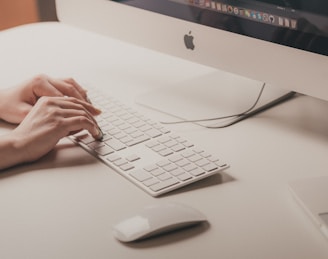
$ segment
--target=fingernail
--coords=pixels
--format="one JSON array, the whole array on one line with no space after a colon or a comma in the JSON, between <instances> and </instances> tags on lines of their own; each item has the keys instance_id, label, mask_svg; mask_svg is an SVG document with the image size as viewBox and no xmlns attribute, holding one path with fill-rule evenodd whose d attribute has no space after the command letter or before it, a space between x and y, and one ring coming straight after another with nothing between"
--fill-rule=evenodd
<instances>
[{"instance_id":1,"label":"fingernail","mask_svg":"<svg viewBox=\"0 0 328 259\"><path fill-rule=\"evenodd\" d=\"M92 104L91 99L90 101L89 97L86 97L86 101L91 104Z\"/></svg>"},{"instance_id":2,"label":"fingernail","mask_svg":"<svg viewBox=\"0 0 328 259\"><path fill-rule=\"evenodd\" d=\"M99 127L96 127L96 137L94 137L98 140L101 140L102 139L104 134L103 133Z\"/></svg>"},{"instance_id":3,"label":"fingernail","mask_svg":"<svg viewBox=\"0 0 328 259\"><path fill-rule=\"evenodd\" d=\"M99 108L94 107L96 112L99 114L103 113L102 112Z\"/></svg>"}]
</instances>

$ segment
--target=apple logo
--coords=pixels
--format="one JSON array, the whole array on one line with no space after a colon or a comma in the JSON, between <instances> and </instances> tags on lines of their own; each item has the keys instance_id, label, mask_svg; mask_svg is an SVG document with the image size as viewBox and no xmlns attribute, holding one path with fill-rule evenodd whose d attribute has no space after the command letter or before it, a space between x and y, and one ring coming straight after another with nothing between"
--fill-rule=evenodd
<instances>
[{"instance_id":1,"label":"apple logo","mask_svg":"<svg viewBox=\"0 0 328 259\"><path fill-rule=\"evenodd\" d=\"M195 38L191 35L191 31L190 30L189 34L185 34L184 37L184 42L187 49L189 49L194 50L195 46L193 41L194 39Z\"/></svg>"}]
</instances>

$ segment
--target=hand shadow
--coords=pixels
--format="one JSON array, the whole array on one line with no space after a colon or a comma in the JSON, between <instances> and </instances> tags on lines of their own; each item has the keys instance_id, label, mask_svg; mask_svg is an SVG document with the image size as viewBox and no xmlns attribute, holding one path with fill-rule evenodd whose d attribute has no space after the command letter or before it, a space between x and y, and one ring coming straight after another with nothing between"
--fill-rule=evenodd
<instances>
[{"instance_id":1,"label":"hand shadow","mask_svg":"<svg viewBox=\"0 0 328 259\"><path fill-rule=\"evenodd\" d=\"M69 140L64 138L61 142L56 145L54 149L44 156L38 160L34 162L21 164L4 170L0 171L0 180L9 177L23 173L34 171L38 171L42 170L73 167L86 165L91 164L98 163L98 160L89 154L84 150Z\"/></svg>"}]
</instances>

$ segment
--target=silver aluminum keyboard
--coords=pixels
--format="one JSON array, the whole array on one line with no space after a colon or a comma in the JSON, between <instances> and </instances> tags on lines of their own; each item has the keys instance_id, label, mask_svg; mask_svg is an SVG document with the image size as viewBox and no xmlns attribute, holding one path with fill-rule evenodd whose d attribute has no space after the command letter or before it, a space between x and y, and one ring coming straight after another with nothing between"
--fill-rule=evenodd
<instances>
[{"instance_id":1,"label":"silver aluminum keyboard","mask_svg":"<svg viewBox=\"0 0 328 259\"><path fill-rule=\"evenodd\" d=\"M117 172L148 193L153 196L158 196L212 175L228 167L226 163L219 158L209 153L182 137L172 132L159 123L147 118L133 109L110 97L106 97L95 91L89 91L89 97L91 102L102 110L102 114L96 117L98 124L105 135L101 141L95 140L88 132L83 131L71 137L71 139Z\"/></svg>"}]
</instances>

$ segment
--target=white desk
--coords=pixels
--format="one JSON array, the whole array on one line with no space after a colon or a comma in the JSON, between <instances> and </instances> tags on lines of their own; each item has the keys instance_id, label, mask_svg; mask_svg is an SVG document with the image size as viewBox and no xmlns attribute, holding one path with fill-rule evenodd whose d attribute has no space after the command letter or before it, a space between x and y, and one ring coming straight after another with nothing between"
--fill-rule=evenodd
<instances>
[{"instance_id":1,"label":"white desk","mask_svg":"<svg viewBox=\"0 0 328 259\"><path fill-rule=\"evenodd\" d=\"M195 142L204 146L212 153L225 156L231 167L223 173L160 198L152 198L68 140L63 140L54 151L37 163L12 168L0 174L0 258L12 259L21 258L96 259L111 258L157 258L215 258L270 259L311 258L328 259L328 242L317 229L294 201L287 187L288 181L303 177L328 175L328 103L308 97L300 97L227 129L209 130L193 125L177 125L169 127ZM107 92L132 105L149 116L158 119L163 115L133 104L134 97L153 88L176 83L213 72L212 69L134 47L121 42L54 23L21 27L0 33L0 64L1 70L0 87L8 87L41 72L56 77L72 76L87 87L95 85L102 86ZM134 244L125 245L112 238L111 226L124 216L145 205L167 200L182 202L198 208L208 216L210 226L196 228ZM1 123L2 132L11 128L7 124Z\"/></svg>"}]
</instances>

